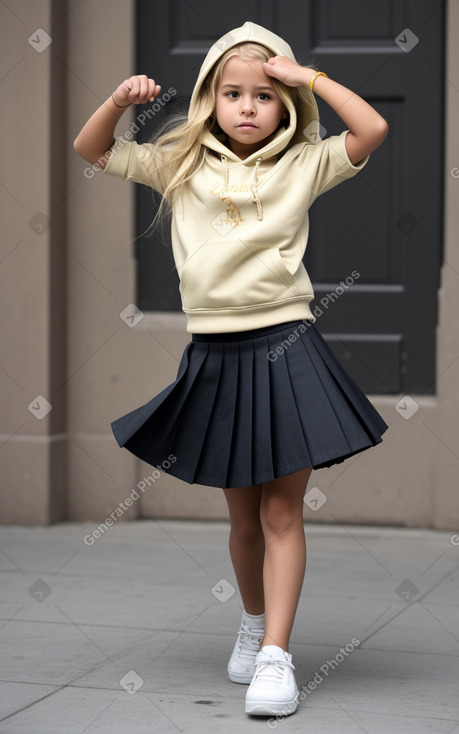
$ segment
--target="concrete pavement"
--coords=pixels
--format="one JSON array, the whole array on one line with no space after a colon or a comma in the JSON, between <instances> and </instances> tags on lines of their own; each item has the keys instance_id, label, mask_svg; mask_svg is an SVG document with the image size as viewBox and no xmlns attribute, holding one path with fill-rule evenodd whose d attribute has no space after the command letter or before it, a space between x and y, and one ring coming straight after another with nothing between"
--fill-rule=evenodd
<instances>
[{"instance_id":1,"label":"concrete pavement","mask_svg":"<svg viewBox=\"0 0 459 734\"><path fill-rule=\"evenodd\" d=\"M131 522L119 521L99 532L96 523L64 523L46 527L0 526L0 588L0 734L160 733L221 734L240 732L309 732L313 734L434 734L459 733L459 532L339 525L305 524L308 557L306 576L290 646L302 700L297 713L283 720L247 716L243 711L246 686L230 683L225 669L239 625L242 608L227 548L228 523L151 520Z\"/></svg>"}]
</instances>

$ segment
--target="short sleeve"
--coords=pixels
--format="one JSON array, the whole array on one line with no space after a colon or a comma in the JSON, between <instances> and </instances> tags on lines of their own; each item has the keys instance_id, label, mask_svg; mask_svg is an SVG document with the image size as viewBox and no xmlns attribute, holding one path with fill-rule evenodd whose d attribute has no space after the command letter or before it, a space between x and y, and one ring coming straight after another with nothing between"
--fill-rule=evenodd
<instances>
[{"instance_id":1,"label":"short sleeve","mask_svg":"<svg viewBox=\"0 0 459 734\"><path fill-rule=\"evenodd\" d=\"M331 189L343 181L351 178L364 168L369 159L369 154L356 164L350 162L345 143L348 130L344 130L340 135L331 136L314 145L305 146L303 166L303 171L307 174L314 198Z\"/></svg>"},{"instance_id":2,"label":"short sleeve","mask_svg":"<svg viewBox=\"0 0 459 734\"><path fill-rule=\"evenodd\" d=\"M148 143L141 143L127 141L123 138L116 138L112 148L104 172L110 175L118 176L123 179L146 185L163 194L170 178L170 173L167 165L155 150L155 145Z\"/></svg>"}]
</instances>

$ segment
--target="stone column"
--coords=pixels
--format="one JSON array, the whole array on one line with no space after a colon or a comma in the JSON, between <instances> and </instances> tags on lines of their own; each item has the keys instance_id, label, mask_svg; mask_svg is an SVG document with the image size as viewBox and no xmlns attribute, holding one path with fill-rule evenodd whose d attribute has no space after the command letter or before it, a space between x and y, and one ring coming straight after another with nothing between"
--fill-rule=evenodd
<instances>
[{"instance_id":1,"label":"stone column","mask_svg":"<svg viewBox=\"0 0 459 734\"><path fill-rule=\"evenodd\" d=\"M66 103L65 73L60 59L65 55L65 23L60 22L62 8L49 0L38 0L33 3L20 3L12 7L2 6L0 27L3 62L1 119L3 148L0 205L2 209L2 231L0 281L3 317L0 326L2 403L1 419L1 493L2 521L23 524L44 524L66 518L66 453L67 449L65 372L66 366L65 328L66 310L65 193L65 137Z\"/></svg>"}]
</instances>

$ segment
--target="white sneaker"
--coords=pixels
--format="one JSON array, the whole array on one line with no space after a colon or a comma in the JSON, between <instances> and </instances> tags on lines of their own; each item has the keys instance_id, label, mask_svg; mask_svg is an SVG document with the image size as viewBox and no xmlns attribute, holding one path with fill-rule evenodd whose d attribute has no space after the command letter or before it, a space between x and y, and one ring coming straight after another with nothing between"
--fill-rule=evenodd
<instances>
[{"instance_id":1,"label":"white sneaker","mask_svg":"<svg viewBox=\"0 0 459 734\"><path fill-rule=\"evenodd\" d=\"M264 630L251 629L241 622L241 626L237 636L237 640L230 659L228 663L228 675L231 681L238 683L249 684L251 681L255 671L255 659L259 651L259 647L264 635Z\"/></svg>"},{"instance_id":2,"label":"white sneaker","mask_svg":"<svg viewBox=\"0 0 459 734\"><path fill-rule=\"evenodd\" d=\"M245 712L252 715L261 715L282 714L286 716L293 713L297 710L299 693L296 683L292 661L292 655L275 645L268 645L263 647L256 657L255 664L256 668L253 678L246 695Z\"/></svg>"}]
</instances>

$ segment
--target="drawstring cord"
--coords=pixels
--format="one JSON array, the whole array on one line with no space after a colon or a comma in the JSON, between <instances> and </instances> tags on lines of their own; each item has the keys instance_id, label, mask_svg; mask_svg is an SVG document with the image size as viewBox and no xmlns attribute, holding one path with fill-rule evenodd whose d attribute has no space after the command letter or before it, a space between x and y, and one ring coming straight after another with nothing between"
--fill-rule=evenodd
<instances>
[{"instance_id":1,"label":"drawstring cord","mask_svg":"<svg viewBox=\"0 0 459 734\"><path fill-rule=\"evenodd\" d=\"M224 164L225 177L224 178L225 184L225 188L228 184L229 180L229 174L227 157L223 155L221 155L221 159Z\"/></svg>"},{"instance_id":2,"label":"drawstring cord","mask_svg":"<svg viewBox=\"0 0 459 734\"><path fill-rule=\"evenodd\" d=\"M261 221L263 218L263 212L262 203L259 195L257 186L258 184L258 171L262 158L260 155L256 160L254 169L253 180L250 186L250 189L252 193L252 202L256 204L257 208L257 219ZM234 208L237 213L237 224L241 222L240 212L228 196L224 193L220 193L220 197L225 206ZM224 166L224 186L227 187L229 182L229 176L228 161L225 155L221 154L221 159Z\"/></svg>"},{"instance_id":3,"label":"drawstring cord","mask_svg":"<svg viewBox=\"0 0 459 734\"><path fill-rule=\"evenodd\" d=\"M262 157L258 157L256 161L254 173L253 178L253 182L250 187L253 195L252 198L252 202L257 204L257 216L258 220L263 220L263 212L261 200L258 191L257 187L258 181L258 168L261 162Z\"/></svg>"}]
</instances>

